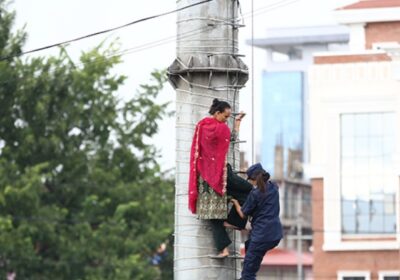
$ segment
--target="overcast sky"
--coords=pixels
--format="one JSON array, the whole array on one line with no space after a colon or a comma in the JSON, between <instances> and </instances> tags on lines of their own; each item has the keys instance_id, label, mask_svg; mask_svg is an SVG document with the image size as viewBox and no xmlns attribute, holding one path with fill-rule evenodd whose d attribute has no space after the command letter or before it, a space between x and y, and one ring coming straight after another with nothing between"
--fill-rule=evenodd
<instances>
[{"instance_id":1,"label":"overcast sky","mask_svg":"<svg viewBox=\"0 0 400 280\"><path fill-rule=\"evenodd\" d=\"M14 0L11 6L17 13L16 27L24 26L29 36L24 50L28 50L67 40L87 34L121 25L145 17L176 9L176 0L83 0ZM129 49L128 53L123 56L124 63L115 70L120 73L128 76L128 81L118 94L123 98L133 95L139 83L147 83L151 70L166 68L171 64L175 56L176 14L130 26L112 33L84 40L70 44L67 49L73 58L77 59L82 51L86 51L95 46L105 39L110 42L117 38L122 50ZM283 27L325 25L335 24L331 11L336 8L357 1L351 0L254 0L254 38L261 38L266 35L266 28ZM171 168L175 165L175 136L174 119L169 119L162 122L160 133L153 139L154 143L161 151L160 164L164 170ZM248 119L243 121L243 127L242 134L251 135L251 114L250 100L251 84L248 82L247 88L241 91L241 108L248 113ZM246 27L240 29L239 36L241 50L246 56L243 60L251 69L250 48L244 42L251 37L251 18L246 16L245 21ZM175 93L169 85L164 89L159 100L166 101L174 101ZM251 0L240 1L242 14L248 14L251 10ZM57 49L36 53L35 55L57 54ZM257 75L254 75L255 91L262 84ZM241 145L243 150L249 151L251 138L242 136L248 140L248 144ZM255 112L255 120L259 119L259 107ZM259 141L259 136L256 132L255 142ZM255 121L255 126L259 127L259 121ZM260 52L256 49L255 56ZM256 100L260 97L256 94Z\"/></svg>"}]
</instances>

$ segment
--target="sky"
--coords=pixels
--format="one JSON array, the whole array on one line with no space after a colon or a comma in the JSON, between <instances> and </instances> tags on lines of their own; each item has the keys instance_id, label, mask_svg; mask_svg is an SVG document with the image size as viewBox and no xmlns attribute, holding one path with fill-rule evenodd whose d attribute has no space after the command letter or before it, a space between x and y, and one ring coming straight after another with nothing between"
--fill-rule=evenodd
<instances>
[{"instance_id":1,"label":"sky","mask_svg":"<svg viewBox=\"0 0 400 280\"><path fill-rule=\"evenodd\" d=\"M24 51L34 49L125 24L146 17L162 13L176 9L176 0L148 0L144 1L134 0L34 0L14 0L10 6L17 13L15 29L24 27L29 36ZM127 50L122 58L124 62L115 69L116 73L123 74L128 77L127 83L118 91L120 98L126 99L134 95L139 85L149 81L151 71L155 69L164 69L170 65L175 57L176 14L166 16L144 22L110 33L72 43L66 47L73 60L77 60L81 52L87 51L104 41L110 43L116 40L120 46L121 50ZM357 1L353 0L253 0L254 14L254 38L261 38L265 36L268 28L312 26L319 25L331 25L336 23L331 12L337 8ZM265 66L261 59L263 54L262 50L254 49L254 65L251 65L251 47L245 43L251 38L251 0L240 1L245 27L239 30L239 52L246 55L243 59L250 69L255 68L254 81L255 104L259 104L261 83L260 72ZM151 140L160 151L159 162L163 170L169 170L175 166L175 122L174 117L161 121L159 133ZM248 154L247 158L251 162L251 115L252 111L251 102L251 81L240 93L240 108L248 114L242 123L241 138L247 140L247 144L242 144L241 149ZM161 102L171 102L170 110L174 110L175 92L168 83L157 99ZM260 139L260 133L256 130L260 127L261 108L254 107L256 154ZM32 54L42 56L58 54L56 48Z\"/></svg>"}]
</instances>

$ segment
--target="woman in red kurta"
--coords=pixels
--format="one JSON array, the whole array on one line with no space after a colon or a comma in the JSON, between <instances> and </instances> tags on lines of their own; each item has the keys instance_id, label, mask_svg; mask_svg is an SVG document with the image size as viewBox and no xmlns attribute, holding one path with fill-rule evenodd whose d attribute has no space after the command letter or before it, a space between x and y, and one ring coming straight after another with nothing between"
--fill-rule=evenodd
<instances>
[{"instance_id":1,"label":"woman in red kurta","mask_svg":"<svg viewBox=\"0 0 400 280\"><path fill-rule=\"evenodd\" d=\"M229 103L215 99L214 100L209 112L211 116L201 120L196 126L191 149L190 164L189 191L189 209L201 219L207 219L211 222L214 239L220 257L225 257L229 255L228 247L231 241L224 227L223 223L227 218L227 197L226 193L227 173L227 155L231 139L235 138L240 126L240 122L244 114L239 114L235 119L234 131L231 133L229 128L226 123L231 114L231 108Z\"/></svg>"}]
</instances>

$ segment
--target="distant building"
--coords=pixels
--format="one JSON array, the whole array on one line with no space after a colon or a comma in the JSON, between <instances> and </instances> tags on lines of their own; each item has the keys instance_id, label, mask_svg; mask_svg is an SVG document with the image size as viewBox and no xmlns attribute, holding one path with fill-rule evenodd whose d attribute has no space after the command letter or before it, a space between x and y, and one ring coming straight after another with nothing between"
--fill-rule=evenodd
<instances>
[{"instance_id":1,"label":"distant building","mask_svg":"<svg viewBox=\"0 0 400 280\"><path fill-rule=\"evenodd\" d=\"M268 29L266 37L254 40L254 45L265 50L267 54L262 80L262 126L261 163L276 178L274 165L275 147L279 144L283 149L283 165L286 166L288 149L301 151L301 161L308 161L308 83L308 69L313 62L313 52L330 51L347 49L347 45L349 38L348 28L341 26L322 26L320 27L286 28ZM282 179L287 174L282 174Z\"/></svg>"},{"instance_id":2,"label":"distant building","mask_svg":"<svg viewBox=\"0 0 400 280\"><path fill-rule=\"evenodd\" d=\"M310 238L312 234L312 210L311 185L300 180L286 179L278 182L280 187L281 211L281 221L284 229L285 235L280 245L283 248L293 250L297 250L297 227L300 227L301 236L308 236L308 238L300 240L301 244L301 250L304 252L309 252L312 245L312 239Z\"/></svg>"},{"instance_id":3,"label":"distant building","mask_svg":"<svg viewBox=\"0 0 400 280\"><path fill-rule=\"evenodd\" d=\"M310 249L312 245L312 215L311 188L309 183L304 181L302 163L308 160L308 118L308 69L313 64L313 52L347 50L347 45L349 38L348 28L341 26L322 26L316 27L267 29L267 37L254 40L254 46L265 49L267 56L262 77L262 128L261 161L263 165L273 176L280 186L281 212L281 219L285 234L278 248L273 250L266 255L257 278L275 280L297 278L298 273L302 274L302 279L312 279L312 272L313 258Z\"/></svg>"},{"instance_id":4,"label":"distant building","mask_svg":"<svg viewBox=\"0 0 400 280\"><path fill-rule=\"evenodd\" d=\"M311 151L310 168L306 171L312 179L313 217L314 279L363 280L400 280L400 190L399 185L400 163L400 10L400 0L370 0L358 2L334 11L339 22L348 26L350 30L350 50L344 52L316 54L310 74L310 147Z\"/></svg>"}]
</instances>

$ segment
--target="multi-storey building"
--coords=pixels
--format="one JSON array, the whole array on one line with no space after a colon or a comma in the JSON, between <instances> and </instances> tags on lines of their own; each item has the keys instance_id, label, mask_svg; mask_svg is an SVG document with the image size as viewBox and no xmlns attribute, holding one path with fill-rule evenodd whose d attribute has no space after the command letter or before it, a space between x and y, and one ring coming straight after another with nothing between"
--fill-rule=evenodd
<instances>
[{"instance_id":1,"label":"multi-storey building","mask_svg":"<svg viewBox=\"0 0 400 280\"><path fill-rule=\"evenodd\" d=\"M283 149L283 165L287 167L288 149L300 150L302 161L308 161L308 70L313 62L313 54L316 52L342 50L346 49L349 37L348 28L341 26L318 26L316 27L286 28L267 29L265 38L254 39L254 46L266 50L266 60L262 75L261 110L262 133L261 138L261 161L264 167L274 175L275 147L279 144ZM282 174L283 178L289 174Z\"/></svg>"},{"instance_id":2,"label":"multi-storey building","mask_svg":"<svg viewBox=\"0 0 400 280\"><path fill-rule=\"evenodd\" d=\"M335 11L338 22L347 25L350 30L350 51L341 52L319 53L314 56L314 64L310 72L310 167L307 172L312 179L313 223L313 243L314 253L313 275L314 279L361 280L400 280L400 196L399 192L400 156L400 21L400 0L369 0L358 2Z\"/></svg>"}]
</instances>

